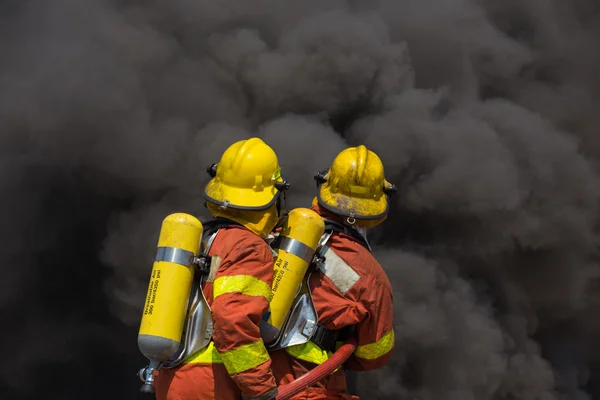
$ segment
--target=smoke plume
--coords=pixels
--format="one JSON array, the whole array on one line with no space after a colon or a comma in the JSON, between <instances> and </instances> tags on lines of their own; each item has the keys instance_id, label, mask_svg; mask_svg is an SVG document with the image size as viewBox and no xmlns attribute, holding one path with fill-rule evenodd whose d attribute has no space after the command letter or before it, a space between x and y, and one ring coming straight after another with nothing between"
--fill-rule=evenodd
<instances>
[{"instance_id":1,"label":"smoke plume","mask_svg":"<svg viewBox=\"0 0 600 400\"><path fill-rule=\"evenodd\" d=\"M327 168L338 150L363 143L383 158L387 179L399 187L387 221L368 235L395 289L396 355L385 369L353 375L353 389L365 399L476 400L495 399L546 400L600 398L600 308L597 228L600 191L599 93L600 89L600 6L596 0L536 0L272 1L3 0L0 4L0 232L1 246L0 315L4 321L0 389L2 399L135 399L140 383L135 373L146 364L136 345L137 330L161 219L171 212L185 211L207 219L201 194L208 177L205 170L232 142L253 136L262 137L277 151L284 173L294 185L288 198L290 207L308 206L314 195L313 172Z\"/></svg>"}]
</instances>

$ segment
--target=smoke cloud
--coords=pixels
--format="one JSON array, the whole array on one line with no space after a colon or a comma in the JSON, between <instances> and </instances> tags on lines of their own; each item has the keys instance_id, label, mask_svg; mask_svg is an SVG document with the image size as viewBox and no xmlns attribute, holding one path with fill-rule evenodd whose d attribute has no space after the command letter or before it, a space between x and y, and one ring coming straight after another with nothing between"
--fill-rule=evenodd
<instances>
[{"instance_id":1,"label":"smoke cloud","mask_svg":"<svg viewBox=\"0 0 600 400\"><path fill-rule=\"evenodd\" d=\"M584 400L600 397L598 218L600 192L598 118L600 82L600 7L596 1L487 0L259 1L7 0L0 3L0 232L1 246L0 315L4 322L0 392L4 399L132 399L141 384L134 373L146 363L136 346L137 329L161 220L170 212L185 211L207 219L201 194L208 177L205 170L232 143L258 134L277 151L284 173L294 185L288 198L290 207L308 206L314 195L313 173L326 167L343 147L364 144L378 153L385 163L387 179L399 186L387 221L369 234L376 254L394 284L396 352L385 369L353 375L353 389L364 398L437 400L502 399Z\"/></svg>"}]
</instances>

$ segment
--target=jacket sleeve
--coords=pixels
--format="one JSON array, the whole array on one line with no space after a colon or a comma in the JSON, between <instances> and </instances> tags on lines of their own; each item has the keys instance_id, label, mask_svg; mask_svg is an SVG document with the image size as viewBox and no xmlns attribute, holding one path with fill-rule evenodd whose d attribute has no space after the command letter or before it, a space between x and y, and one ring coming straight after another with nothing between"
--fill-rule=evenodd
<instances>
[{"instance_id":1,"label":"jacket sleeve","mask_svg":"<svg viewBox=\"0 0 600 400\"><path fill-rule=\"evenodd\" d=\"M349 370L364 371L381 368L388 362L391 357L395 339L393 325L393 295L389 283L386 279L386 283L374 282L369 291L372 295L370 301L366 304L368 312L367 317L356 326L357 348L351 358L347 361L346 366Z\"/></svg>"},{"instance_id":2,"label":"jacket sleeve","mask_svg":"<svg viewBox=\"0 0 600 400\"><path fill-rule=\"evenodd\" d=\"M213 338L215 345L228 372L242 393L243 400L259 400L273 398L277 393L277 387L271 369L271 359L260 336L259 326L263 315L268 311L273 271L273 255L268 244L250 232L239 230L227 253L223 256L220 267L213 282L213 301L212 305L213 323Z\"/></svg>"}]
</instances>

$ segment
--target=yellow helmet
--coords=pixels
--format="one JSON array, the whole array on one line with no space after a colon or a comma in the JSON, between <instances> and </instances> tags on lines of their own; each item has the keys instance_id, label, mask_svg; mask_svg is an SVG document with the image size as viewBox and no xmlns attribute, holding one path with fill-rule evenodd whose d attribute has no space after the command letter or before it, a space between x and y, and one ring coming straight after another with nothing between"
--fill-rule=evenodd
<instances>
[{"instance_id":1,"label":"yellow helmet","mask_svg":"<svg viewBox=\"0 0 600 400\"><path fill-rule=\"evenodd\" d=\"M266 210L276 202L281 191L289 189L289 184L283 179L277 157L273 149L259 138L251 138L247 140L239 141L231 145L223 154L219 163L211 165L207 171L213 177L205 187L204 196L207 201L224 207L242 210Z\"/></svg>"},{"instance_id":2,"label":"yellow helmet","mask_svg":"<svg viewBox=\"0 0 600 400\"><path fill-rule=\"evenodd\" d=\"M388 196L395 192L395 186L385 180L383 163L376 153L362 146L348 148L337 154L328 172L322 171L315 175L319 189L317 195L318 203L326 209L336 214L359 220L375 220L384 217L389 209L389 201Z\"/></svg>"}]
</instances>

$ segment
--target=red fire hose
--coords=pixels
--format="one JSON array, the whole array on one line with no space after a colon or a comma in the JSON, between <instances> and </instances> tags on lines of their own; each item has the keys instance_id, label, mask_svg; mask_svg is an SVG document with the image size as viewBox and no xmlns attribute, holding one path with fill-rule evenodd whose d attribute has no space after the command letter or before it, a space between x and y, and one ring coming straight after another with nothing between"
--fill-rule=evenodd
<instances>
[{"instance_id":1,"label":"red fire hose","mask_svg":"<svg viewBox=\"0 0 600 400\"><path fill-rule=\"evenodd\" d=\"M275 400L286 400L296 394L328 376L336 369L342 365L353 353L356 348L356 338L350 338L347 342L340 347L329 359L301 377L288 384L279 387L279 393Z\"/></svg>"}]
</instances>

